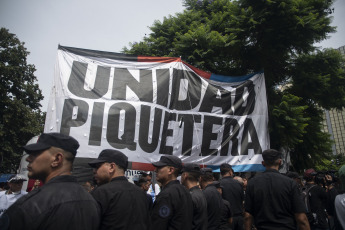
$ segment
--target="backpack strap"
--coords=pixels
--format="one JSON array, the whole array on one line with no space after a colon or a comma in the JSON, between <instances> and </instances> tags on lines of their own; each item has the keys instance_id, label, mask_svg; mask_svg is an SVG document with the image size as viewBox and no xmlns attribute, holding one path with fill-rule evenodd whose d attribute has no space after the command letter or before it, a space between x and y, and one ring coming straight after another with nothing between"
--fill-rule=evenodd
<instances>
[{"instance_id":1,"label":"backpack strap","mask_svg":"<svg viewBox=\"0 0 345 230\"><path fill-rule=\"evenodd\" d=\"M304 200L305 206L306 204L307 213L310 212L311 212L309 197L309 193L312 188L316 186L317 185L313 185L309 187L305 190L304 191L306 195L305 195Z\"/></svg>"}]
</instances>

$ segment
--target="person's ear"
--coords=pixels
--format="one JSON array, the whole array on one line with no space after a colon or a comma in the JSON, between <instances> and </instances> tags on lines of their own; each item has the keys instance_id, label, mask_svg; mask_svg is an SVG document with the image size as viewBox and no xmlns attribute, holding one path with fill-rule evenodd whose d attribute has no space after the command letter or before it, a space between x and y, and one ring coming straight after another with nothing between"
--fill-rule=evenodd
<instances>
[{"instance_id":1,"label":"person's ear","mask_svg":"<svg viewBox=\"0 0 345 230\"><path fill-rule=\"evenodd\" d=\"M278 170L282 169L283 167L283 160L281 159L279 159L279 166Z\"/></svg>"},{"instance_id":2,"label":"person's ear","mask_svg":"<svg viewBox=\"0 0 345 230\"><path fill-rule=\"evenodd\" d=\"M169 174L174 174L174 173L176 169L174 167L170 167L169 170Z\"/></svg>"},{"instance_id":3,"label":"person's ear","mask_svg":"<svg viewBox=\"0 0 345 230\"><path fill-rule=\"evenodd\" d=\"M109 163L109 171L110 173L114 173L116 170L116 164L114 163Z\"/></svg>"},{"instance_id":4,"label":"person's ear","mask_svg":"<svg viewBox=\"0 0 345 230\"><path fill-rule=\"evenodd\" d=\"M64 155L62 153L58 152L56 153L52 156L53 158L53 160L51 164L52 167L57 167L62 163L64 159Z\"/></svg>"}]
</instances>

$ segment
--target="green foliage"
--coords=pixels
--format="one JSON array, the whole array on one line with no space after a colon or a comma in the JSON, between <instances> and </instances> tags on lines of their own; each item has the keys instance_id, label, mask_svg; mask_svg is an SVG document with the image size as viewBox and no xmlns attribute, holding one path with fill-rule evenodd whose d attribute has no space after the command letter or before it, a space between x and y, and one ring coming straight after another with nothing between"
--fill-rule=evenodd
<instances>
[{"instance_id":1,"label":"green foliage","mask_svg":"<svg viewBox=\"0 0 345 230\"><path fill-rule=\"evenodd\" d=\"M303 142L302 137L306 133L305 129L308 125L309 118L305 117L305 112L308 106L303 106L299 105L301 98L290 94L286 94L280 93L282 96L277 104L273 106L271 113L271 123L272 123L270 132L271 136L272 142L277 144L277 146L270 146L277 149L281 146L294 146L298 144ZM276 138L280 138L276 140Z\"/></svg>"},{"instance_id":2,"label":"green foliage","mask_svg":"<svg viewBox=\"0 0 345 230\"><path fill-rule=\"evenodd\" d=\"M319 108L309 104L306 113L310 116L310 120L308 121L308 125L305 129L305 133L302 138L302 142L295 145L291 152L291 159L294 164L295 168L300 171L304 169L315 167L315 165L322 164L322 160L326 158L331 154L331 148L332 142L329 134L322 131L323 111Z\"/></svg>"},{"instance_id":3,"label":"green foliage","mask_svg":"<svg viewBox=\"0 0 345 230\"><path fill-rule=\"evenodd\" d=\"M43 131L44 117L40 109L40 102L43 98L39 86L35 83L37 80L34 74L35 66L26 63L26 58L29 53L24 46L15 35L10 33L7 29L1 27L0 32L0 113L0 158L1 162L0 167L0 172L4 173L13 172L18 168L23 151L22 146L26 144L32 137Z\"/></svg>"},{"instance_id":4,"label":"green foliage","mask_svg":"<svg viewBox=\"0 0 345 230\"><path fill-rule=\"evenodd\" d=\"M321 52L321 50L311 54L303 54L294 60L294 64L290 71L292 78L292 86L289 91L294 94L306 99L305 103L312 101L317 103L320 106L326 109L336 108L341 109L345 104L345 71L342 67L342 63L344 60L339 51L327 49ZM307 89L313 89L311 90L305 90Z\"/></svg>"},{"instance_id":5,"label":"green foliage","mask_svg":"<svg viewBox=\"0 0 345 230\"><path fill-rule=\"evenodd\" d=\"M315 170L323 172L330 171L334 171L338 172L341 166L345 164L345 156L343 156L340 154L336 155L328 156L321 161L321 163L316 165Z\"/></svg>"},{"instance_id":6,"label":"green foliage","mask_svg":"<svg viewBox=\"0 0 345 230\"><path fill-rule=\"evenodd\" d=\"M328 134L322 132L321 123L323 116L321 108L341 108L345 103L345 92L344 71L341 66L343 60L337 52L332 50L318 50L314 44L327 38L330 33L335 32L335 28L330 26L331 18L328 11L334 1L316 0L283 0L279 1L265 0L184 0L185 11L165 19L161 22L157 20L150 28L153 32L138 43L132 43L129 48L123 48L124 52L132 54L154 56L181 56L183 60L199 68L218 74L233 76L243 75L264 70L266 83L269 110L271 146L277 149L281 147L291 149L291 157L296 170L302 170L309 165L318 163L330 152L331 144Z\"/></svg>"}]
</instances>

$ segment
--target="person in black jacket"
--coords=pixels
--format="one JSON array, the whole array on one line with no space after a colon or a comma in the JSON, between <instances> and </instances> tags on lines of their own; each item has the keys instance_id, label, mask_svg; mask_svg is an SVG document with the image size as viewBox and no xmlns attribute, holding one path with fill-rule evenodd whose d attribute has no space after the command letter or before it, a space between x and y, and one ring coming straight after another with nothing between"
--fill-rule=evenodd
<instances>
[{"instance_id":1,"label":"person in black jacket","mask_svg":"<svg viewBox=\"0 0 345 230\"><path fill-rule=\"evenodd\" d=\"M253 223L258 230L290 230L310 230L310 228L307 217L305 213L305 208L299 192L297 183L284 175L280 174L278 170L280 165L282 164L281 153L278 151L273 149L269 149L262 152L263 161L262 164L267 169L263 173L249 180L246 192L245 203L245 230L252 230Z\"/></svg>"},{"instance_id":2,"label":"person in black jacket","mask_svg":"<svg viewBox=\"0 0 345 230\"><path fill-rule=\"evenodd\" d=\"M327 194L324 188L320 186L316 183L315 179L317 175L316 171L313 169L307 169L304 173L304 178L306 181L305 189L310 189L309 192L308 197L309 195L310 212L308 216L310 226L312 230L315 229L320 230L325 229L323 230L329 229L328 220L328 214L326 210L327 204ZM314 216L312 218L309 216Z\"/></svg>"},{"instance_id":3,"label":"person in black jacket","mask_svg":"<svg viewBox=\"0 0 345 230\"><path fill-rule=\"evenodd\" d=\"M220 170L222 178L220 181L221 186L223 187L223 191L222 195L223 199L227 200L231 205L231 211L233 215L232 225L232 229L235 230L242 230L243 228L244 221L243 216L244 211L243 209L244 195L243 186L237 180L233 179L233 177L234 173L232 168L231 165L227 164L228 163L224 163L220 165Z\"/></svg>"},{"instance_id":4,"label":"person in black jacket","mask_svg":"<svg viewBox=\"0 0 345 230\"><path fill-rule=\"evenodd\" d=\"M227 200L223 199L222 200L223 202L221 216L220 220L220 224L218 228L218 230L232 230L231 225L232 227L232 219L231 206L229 202ZM216 188L218 192L222 195L222 193L223 187L221 186L219 181L214 181L213 184Z\"/></svg>"},{"instance_id":5,"label":"person in black jacket","mask_svg":"<svg viewBox=\"0 0 345 230\"><path fill-rule=\"evenodd\" d=\"M71 174L73 161L79 147L79 143L72 137L57 133L43 133L39 138L37 143L24 146L25 151L29 154L26 160L28 163L28 178L43 180L44 185L34 190L17 200L2 216L0 220L0 229L4 230L9 229L16 230L20 229L33 230L73 230L78 229L89 230L98 229L100 221L100 211L97 203L92 197L77 181Z\"/></svg>"},{"instance_id":6,"label":"person in black jacket","mask_svg":"<svg viewBox=\"0 0 345 230\"><path fill-rule=\"evenodd\" d=\"M190 194L185 187L181 185L177 179L178 174L182 167L182 161L178 157L171 155L161 156L160 161L153 163L156 168L156 180L162 184L162 190L157 196L153 206L153 209L151 213L152 229L163 230L172 229L185 230L189 230L192 228L193 212L193 208L192 199Z\"/></svg>"},{"instance_id":7,"label":"person in black jacket","mask_svg":"<svg viewBox=\"0 0 345 230\"><path fill-rule=\"evenodd\" d=\"M145 193L145 194L147 198L149 211L151 211L153 205L153 201L151 195L147 193L148 189L150 188L151 182L151 181L146 178L140 177L138 181L134 183Z\"/></svg>"},{"instance_id":8,"label":"person in black jacket","mask_svg":"<svg viewBox=\"0 0 345 230\"><path fill-rule=\"evenodd\" d=\"M193 203L193 215L192 230L206 230L208 225L207 223L208 219L207 210L207 202L205 197L198 184L200 176L200 169L199 165L193 164L184 164L182 171L181 179L181 183L188 189L191 195Z\"/></svg>"},{"instance_id":9,"label":"person in black jacket","mask_svg":"<svg viewBox=\"0 0 345 230\"><path fill-rule=\"evenodd\" d=\"M111 149L105 149L100 153L98 158L90 162L89 165L94 168L94 174L96 182L99 186L91 192L92 195L99 204L101 208L101 225L100 229L108 229L127 230L137 229L144 230L149 229L150 226L147 197L145 193L137 186L129 182L125 176L125 172L128 164L128 157L119 151Z\"/></svg>"},{"instance_id":10,"label":"person in black jacket","mask_svg":"<svg viewBox=\"0 0 345 230\"><path fill-rule=\"evenodd\" d=\"M215 230L219 228L220 224L221 217L223 204L222 197L213 184L213 179L214 179L211 168L202 168L201 170L200 185L203 190L203 194L204 194L207 202L208 220L208 230Z\"/></svg>"}]
</instances>

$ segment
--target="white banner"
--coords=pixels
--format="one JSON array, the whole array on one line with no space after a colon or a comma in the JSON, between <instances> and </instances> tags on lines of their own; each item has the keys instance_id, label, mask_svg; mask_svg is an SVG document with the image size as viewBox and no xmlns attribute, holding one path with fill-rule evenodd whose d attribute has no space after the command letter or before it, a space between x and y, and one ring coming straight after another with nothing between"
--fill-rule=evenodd
<instances>
[{"instance_id":1,"label":"white banner","mask_svg":"<svg viewBox=\"0 0 345 230\"><path fill-rule=\"evenodd\" d=\"M150 163L158 160L162 154L172 154L181 158L184 163L196 163L201 165L218 166L225 162L233 165L236 171L246 171L261 170L262 151L269 148L267 105L264 74L260 73L241 77L226 77L203 72L183 62L178 58L139 57L113 53L65 47L59 46L53 88L51 93L45 126L45 132L59 132L73 136L81 143L76 157L96 158L103 149L116 149L122 151L134 163Z\"/></svg>"}]
</instances>

